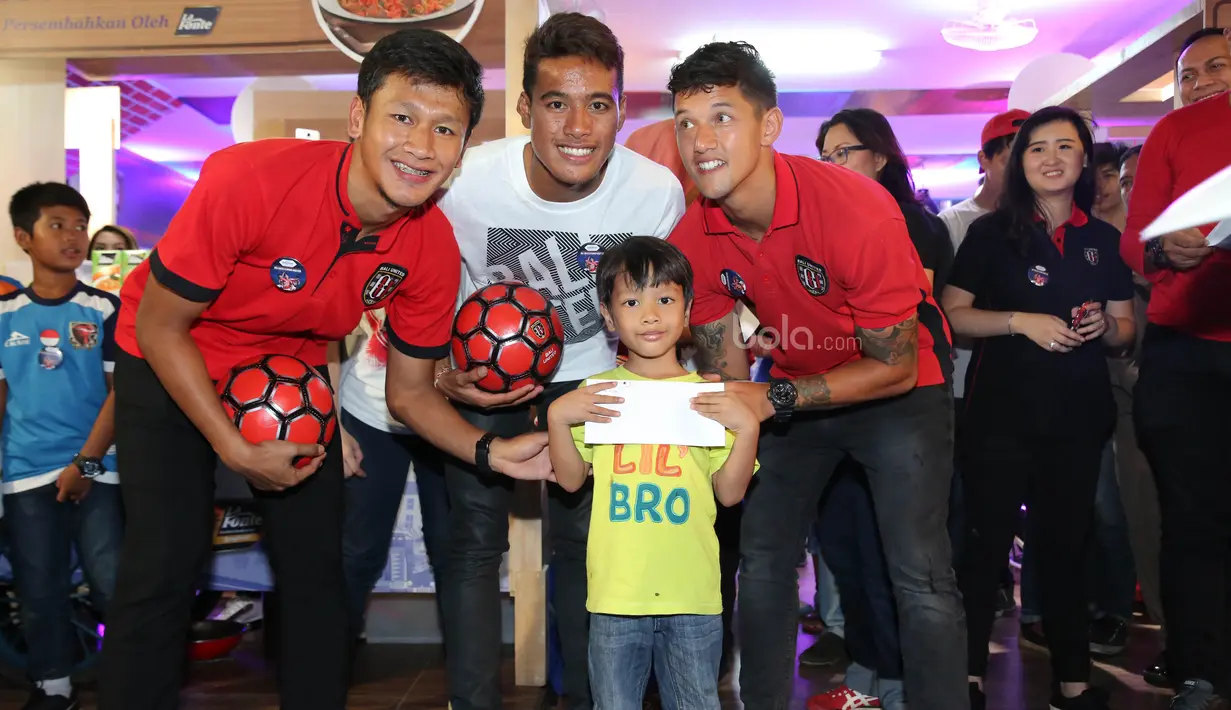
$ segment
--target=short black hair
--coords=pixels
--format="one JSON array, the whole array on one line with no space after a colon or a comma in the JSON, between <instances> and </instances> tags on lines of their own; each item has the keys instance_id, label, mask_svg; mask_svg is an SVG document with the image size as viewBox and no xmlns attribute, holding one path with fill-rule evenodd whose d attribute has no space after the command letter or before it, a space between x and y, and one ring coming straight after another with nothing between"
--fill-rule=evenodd
<instances>
[{"instance_id":1,"label":"short black hair","mask_svg":"<svg viewBox=\"0 0 1231 710\"><path fill-rule=\"evenodd\" d=\"M745 42L712 42L696 50L682 62L672 67L667 87L672 96L689 95L697 91L708 91L715 87L737 87L745 97L762 111L777 107L777 92L774 76L764 63L755 47Z\"/></svg>"},{"instance_id":2,"label":"short black hair","mask_svg":"<svg viewBox=\"0 0 1231 710\"><path fill-rule=\"evenodd\" d=\"M13 226L33 236L35 223L39 220L43 208L66 207L78 210L88 221L90 212L87 202L77 190L67 184L55 182L33 183L22 188L15 193L10 200L9 211Z\"/></svg>"},{"instance_id":3,"label":"short black hair","mask_svg":"<svg viewBox=\"0 0 1231 710\"><path fill-rule=\"evenodd\" d=\"M626 239L616 247L606 250L599 262L596 277L598 296L601 303L608 306L619 278L627 277L637 289L666 284L677 284L683 289L686 302L691 302L693 295L693 270L686 256L676 247L663 239L645 236L635 236Z\"/></svg>"},{"instance_id":4,"label":"short black hair","mask_svg":"<svg viewBox=\"0 0 1231 710\"><path fill-rule=\"evenodd\" d=\"M1111 166L1118 170L1122 160L1122 156L1127 150L1126 146L1120 143L1102 142L1094 144L1094 153L1091 160L1096 172L1106 166Z\"/></svg>"},{"instance_id":5,"label":"short black hair","mask_svg":"<svg viewBox=\"0 0 1231 710\"><path fill-rule=\"evenodd\" d=\"M382 87L389 76L399 76L411 81L419 81L435 86L457 89L469 111L469 123L466 130L467 140L480 120L484 103L484 91L482 85L482 67L460 43L441 32L419 28L408 28L386 35L377 42L362 61L358 77L357 93L365 108L369 107L372 96Z\"/></svg>"},{"instance_id":6,"label":"short black hair","mask_svg":"<svg viewBox=\"0 0 1231 710\"><path fill-rule=\"evenodd\" d=\"M1004 135L990 140L981 147L984 156L989 160L993 159L1001 152L1009 148L1017 134Z\"/></svg>"},{"instance_id":7,"label":"short black hair","mask_svg":"<svg viewBox=\"0 0 1231 710\"><path fill-rule=\"evenodd\" d=\"M1140 155L1143 146L1139 144L1129 148L1121 155L1119 165L1118 167L1123 168L1124 164L1128 162L1132 158Z\"/></svg>"},{"instance_id":8,"label":"short black hair","mask_svg":"<svg viewBox=\"0 0 1231 710\"><path fill-rule=\"evenodd\" d=\"M623 92L624 67L624 51L610 28L595 18L576 12L553 14L526 39L523 58L523 91L532 100L539 62L548 59L574 57L591 60L616 73L615 89L618 95Z\"/></svg>"},{"instance_id":9,"label":"short black hair","mask_svg":"<svg viewBox=\"0 0 1231 710\"><path fill-rule=\"evenodd\" d=\"M1181 46L1177 55L1177 64L1180 55L1181 55L1194 44L1202 39L1209 37L1220 37L1224 36L1224 29L1216 27L1208 27L1197 30L1186 37Z\"/></svg>"}]
</instances>

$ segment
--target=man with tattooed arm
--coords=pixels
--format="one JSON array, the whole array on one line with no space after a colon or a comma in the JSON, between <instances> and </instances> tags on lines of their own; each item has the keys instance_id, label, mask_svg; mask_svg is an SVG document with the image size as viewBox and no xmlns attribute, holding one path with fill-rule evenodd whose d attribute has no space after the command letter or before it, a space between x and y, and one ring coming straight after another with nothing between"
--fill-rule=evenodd
<instances>
[{"instance_id":1,"label":"man with tattooed arm","mask_svg":"<svg viewBox=\"0 0 1231 710\"><path fill-rule=\"evenodd\" d=\"M703 197L693 203L669 239L689 257L696 277L691 323L699 368L722 378L767 423L760 441L761 472L746 496L741 535L740 614L742 654L741 697L750 710L785 709L792 693L797 601L796 561L818 501L837 464L847 456L862 464L869 478L900 617L906 693L914 710L967 710L965 623L951 562L946 523L952 464L952 411L948 331L896 203L881 186L850 171L807 158L781 155L772 148L783 126L773 78L751 45L731 42L707 44L673 69L668 87L673 96L677 142L683 162ZM771 383L748 383L748 360L731 313L738 300L752 308L774 345Z\"/></svg>"}]
</instances>

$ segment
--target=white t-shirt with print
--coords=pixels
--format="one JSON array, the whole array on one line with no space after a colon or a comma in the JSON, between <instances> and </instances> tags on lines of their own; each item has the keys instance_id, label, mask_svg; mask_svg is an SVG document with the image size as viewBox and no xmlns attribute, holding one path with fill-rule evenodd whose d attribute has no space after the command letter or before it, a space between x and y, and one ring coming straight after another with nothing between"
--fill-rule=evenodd
<instances>
[{"instance_id":1,"label":"white t-shirt with print","mask_svg":"<svg viewBox=\"0 0 1231 710\"><path fill-rule=\"evenodd\" d=\"M668 237L685 210L683 189L672 171L622 146L616 144L600 186L592 194L571 203L550 202L537 196L529 186L523 157L528 135L493 141L466 151L461 168L440 204L452 224L470 283L462 297L488 284L505 280L519 281L542 292L556 308L565 330L565 346L561 365L553 381L580 380L615 367L617 339L604 328L596 292L594 268L605 249L612 248L630 236Z\"/></svg>"},{"instance_id":2,"label":"white t-shirt with print","mask_svg":"<svg viewBox=\"0 0 1231 710\"><path fill-rule=\"evenodd\" d=\"M593 194L569 204L544 201L532 192L526 177L522 155L529 137L513 137L470 148L440 204L452 224L464 260L458 303L481 286L510 278L526 283L548 294L565 327L566 342L561 367L552 379L560 381L578 380L615 367L616 340L603 330L592 271L586 267L606 249L633 235L667 238L685 210L683 191L676 177L667 169L617 144L600 187ZM371 427L394 434L409 431L388 412L385 397L385 372L389 346L380 326L384 311L368 311L361 325L361 336L342 368L339 396L342 409Z\"/></svg>"}]
</instances>

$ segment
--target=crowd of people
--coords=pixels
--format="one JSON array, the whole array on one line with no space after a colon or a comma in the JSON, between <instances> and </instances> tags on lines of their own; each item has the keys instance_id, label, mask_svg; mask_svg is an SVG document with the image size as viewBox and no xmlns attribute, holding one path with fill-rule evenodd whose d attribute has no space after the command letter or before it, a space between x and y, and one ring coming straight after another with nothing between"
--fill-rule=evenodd
<instances>
[{"instance_id":1,"label":"crowd of people","mask_svg":"<svg viewBox=\"0 0 1231 710\"><path fill-rule=\"evenodd\" d=\"M343 709L368 597L384 566L402 492L413 463L442 623L450 704L456 710L494 710L502 705L499 571L516 480L544 481L566 706L638 709L652 683L664 708L715 708L738 628L741 700L749 709L785 709L792 698L799 608L797 567L806 537L814 538L826 631L801 663L850 662L843 685L810 701L810 708L984 709L992 621L1014 605L1005 562L1016 537L1024 540L1022 628L1050 651L1052 710L1110 708L1107 690L1090 684L1090 654L1122 651L1136 581L1168 644L1153 675L1175 688L1174 710L1231 708L1231 491L1217 413L1231 394L1231 258L1195 228L1144 241L1140 233L1177 197L1231 163L1231 50L1222 30L1203 30L1185 42L1176 69L1185 106L1162 118L1140 150L1095 143L1088 119L1058 106L996 115L981 133L979 192L935 216L913 186L908 160L886 117L869 109L843 110L819 127L814 158L775 151L784 123L773 75L750 44L707 43L673 68L667 85L675 113L640 153L615 141L624 121L623 50L609 27L572 12L550 17L526 41L519 113L530 133L464 149L483 109L482 68L458 42L428 29L401 30L380 40L363 61L347 122L351 142L268 140L216 152L162 239L116 297L78 282L77 271L91 248L134 247L129 233L112 227L87 241L88 204L68 185L40 182L15 194L9 207L18 243L32 260L34 279L0 296L4 519L36 688L25 710L74 710L66 575L74 544L107 623L99 696L101 710L176 709L193 594L210 547L214 473L219 462L247 479L263 509L265 544L282 600L277 682L287 710ZM517 280L547 295L564 325L563 364L548 384L495 395L476 386L484 371L456 369L448 355L456 305L480 285ZM239 359L268 352L297 356L331 377L340 403L341 434L326 446L246 441L223 412L213 386ZM690 404L728 432L718 447L586 444L583 426L621 416L611 379L725 383ZM294 284L272 278L274 261L296 269ZM602 255L592 272L581 256Z\"/></svg>"}]
</instances>

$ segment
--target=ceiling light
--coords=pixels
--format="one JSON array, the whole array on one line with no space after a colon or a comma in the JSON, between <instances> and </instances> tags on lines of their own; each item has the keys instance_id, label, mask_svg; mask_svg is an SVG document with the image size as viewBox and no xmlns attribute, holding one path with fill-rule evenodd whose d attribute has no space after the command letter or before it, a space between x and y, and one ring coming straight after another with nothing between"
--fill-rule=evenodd
<instances>
[{"instance_id":1,"label":"ceiling light","mask_svg":"<svg viewBox=\"0 0 1231 710\"><path fill-rule=\"evenodd\" d=\"M941 30L942 36L947 43L961 48L986 52L1007 50L1025 46L1034 40L1038 33L1038 29L1033 19L1020 20L1008 18L1008 11L999 0L979 0L978 8L973 18L965 20L949 20Z\"/></svg>"},{"instance_id":2,"label":"ceiling light","mask_svg":"<svg viewBox=\"0 0 1231 710\"><path fill-rule=\"evenodd\" d=\"M1148 103L1172 101L1175 93L1175 83L1173 75L1170 71L1125 97L1121 99L1121 103Z\"/></svg>"},{"instance_id":3,"label":"ceiling light","mask_svg":"<svg viewBox=\"0 0 1231 710\"><path fill-rule=\"evenodd\" d=\"M676 61L682 61L704 44L719 41L744 41L754 46L769 69L778 77L824 76L849 74L869 71L881 63L884 43L877 38L858 32L819 31L803 29L797 30L753 30L689 37L675 44L679 54Z\"/></svg>"}]
</instances>

